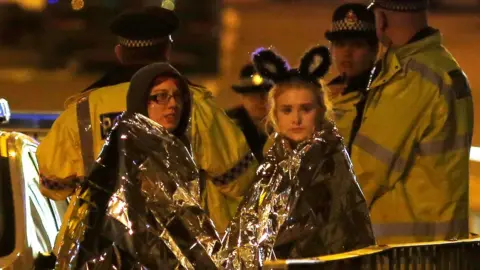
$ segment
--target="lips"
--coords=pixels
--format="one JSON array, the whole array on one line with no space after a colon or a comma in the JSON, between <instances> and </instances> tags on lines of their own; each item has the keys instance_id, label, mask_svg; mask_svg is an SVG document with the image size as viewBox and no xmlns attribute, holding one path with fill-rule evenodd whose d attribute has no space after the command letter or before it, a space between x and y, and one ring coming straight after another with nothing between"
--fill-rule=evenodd
<instances>
[{"instance_id":1,"label":"lips","mask_svg":"<svg viewBox=\"0 0 480 270\"><path fill-rule=\"evenodd\" d=\"M169 113L164 115L165 120L167 120L169 122L174 122L177 118L177 113L173 112L174 113Z\"/></svg>"},{"instance_id":2,"label":"lips","mask_svg":"<svg viewBox=\"0 0 480 270\"><path fill-rule=\"evenodd\" d=\"M299 133L304 131L306 129L302 128L293 128L289 130L294 133Z\"/></svg>"}]
</instances>

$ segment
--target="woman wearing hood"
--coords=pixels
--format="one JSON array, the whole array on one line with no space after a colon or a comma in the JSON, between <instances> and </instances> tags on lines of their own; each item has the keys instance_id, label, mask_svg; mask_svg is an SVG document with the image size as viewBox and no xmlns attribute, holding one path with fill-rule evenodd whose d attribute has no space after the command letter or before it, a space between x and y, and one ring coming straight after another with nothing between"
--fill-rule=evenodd
<instances>
[{"instance_id":1,"label":"woman wearing hood","mask_svg":"<svg viewBox=\"0 0 480 270\"><path fill-rule=\"evenodd\" d=\"M331 63L328 48L321 46L313 48L302 57L299 69L290 69L286 61L272 51L262 49L254 53L253 60L257 70L263 77L273 81L274 85L269 94L269 108L268 123L276 132L272 134L273 144L266 154L265 160L257 172L257 180L240 206L235 217L229 225L222 243L222 247L216 258L225 269L257 269L265 260L295 258L305 258L344 252L375 244L369 213L363 194L356 180L349 157L342 139L333 123L327 119L327 106L323 91L318 81L327 73Z\"/></svg>"},{"instance_id":2,"label":"woman wearing hood","mask_svg":"<svg viewBox=\"0 0 480 270\"><path fill-rule=\"evenodd\" d=\"M245 138L236 137L234 133L229 133L232 137L217 137L216 129L221 128L223 119L209 113L207 100L199 102L198 96L193 103L193 95L199 95L198 89L193 91L187 80L180 73L167 63L157 63L141 69L132 79L127 96L127 112L141 113L164 127L170 132L179 138L190 150L198 167L202 172L201 193L201 204L214 223L219 233L223 233L228 223L235 213L237 208L245 193L251 186L258 163L250 150L245 156L240 163L225 173L229 177L212 178L212 174L223 170L237 158L227 153L232 153L231 150L223 149L211 141L221 141L234 149L239 142ZM196 133L187 132L190 122L196 126ZM241 154L245 149L239 149L234 153ZM192 113L194 105L196 113ZM219 122L212 126L213 121Z\"/></svg>"},{"instance_id":3,"label":"woman wearing hood","mask_svg":"<svg viewBox=\"0 0 480 270\"><path fill-rule=\"evenodd\" d=\"M199 172L192 157L186 131L189 123L191 108L191 95L186 81L180 73L167 63L155 63L141 69L133 76L128 94L127 110L120 118L110 134L94 167L79 193L74 213L67 227L65 237L59 251L56 269L217 269L211 255L220 248L220 241L214 225L200 204L200 182Z\"/></svg>"},{"instance_id":4,"label":"woman wearing hood","mask_svg":"<svg viewBox=\"0 0 480 270\"><path fill-rule=\"evenodd\" d=\"M186 131L189 124L192 104L191 99L191 94L189 90L188 82L177 70L167 63L156 63L147 66L138 71L132 78L130 87L127 96L127 112L134 113L138 113L151 119L162 126L181 140L186 142Z\"/></svg>"}]
</instances>

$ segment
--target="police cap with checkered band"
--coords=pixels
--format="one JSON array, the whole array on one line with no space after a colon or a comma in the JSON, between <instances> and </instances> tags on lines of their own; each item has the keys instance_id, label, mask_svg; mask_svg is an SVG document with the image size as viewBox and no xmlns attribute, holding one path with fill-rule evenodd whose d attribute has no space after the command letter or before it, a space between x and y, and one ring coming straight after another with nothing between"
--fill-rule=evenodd
<instances>
[{"instance_id":1,"label":"police cap with checkered band","mask_svg":"<svg viewBox=\"0 0 480 270\"><path fill-rule=\"evenodd\" d=\"M338 7L333 13L331 30L326 31L325 36L327 40L332 41L341 39L364 38L375 41L377 39L375 29L375 19L373 11L367 9L367 6L359 3L348 3Z\"/></svg>"},{"instance_id":2,"label":"police cap with checkered band","mask_svg":"<svg viewBox=\"0 0 480 270\"><path fill-rule=\"evenodd\" d=\"M257 73L253 64L249 63L244 66L241 70L240 75L240 81L232 86L232 89L236 92L240 94L253 93L265 93L269 91L272 87L274 83L264 78L259 74Z\"/></svg>"},{"instance_id":3,"label":"police cap with checkered band","mask_svg":"<svg viewBox=\"0 0 480 270\"><path fill-rule=\"evenodd\" d=\"M409 12L414 12L423 11L427 10L429 1L427 0L371 0L371 4L367 7L370 9L377 8L375 7L382 8L388 10L394 11Z\"/></svg>"},{"instance_id":4,"label":"police cap with checkered band","mask_svg":"<svg viewBox=\"0 0 480 270\"><path fill-rule=\"evenodd\" d=\"M154 6L150 6L137 10L127 11L117 16L112 22L110 26L112 33L118 36L120 45L130 48L137 48L153 46L163 43L170 40L171 42L171 34L179 27L179 20L174 11L165 8Z\"/></svg>"}]
</instances>

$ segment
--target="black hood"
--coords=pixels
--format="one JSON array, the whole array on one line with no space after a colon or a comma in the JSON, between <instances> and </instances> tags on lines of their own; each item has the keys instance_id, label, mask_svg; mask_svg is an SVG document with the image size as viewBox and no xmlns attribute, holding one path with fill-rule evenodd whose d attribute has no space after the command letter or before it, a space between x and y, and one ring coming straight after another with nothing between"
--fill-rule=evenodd
<instances>
[{"instance_id":1,"label":"black hood","mask_svg":"<svg viewBox=\"0 0 480 270\"><path fill-rule=\"evenodd\" d=\"M188 80L181 75L173 66L165 62L161 62L159 63L154 63L144 67L139 70L133 75L127 95L127 112L138 113L148 117L148 112L147 105L154 79L160 76L166 76L178 79L179 83L179 90L181 91L184 104L180 121L178 126L172 133L178 137L182 137L185 133L189 123L191 112L192 103L191 100L191 94L188 85Z\"/></svg>"}]
</instances>

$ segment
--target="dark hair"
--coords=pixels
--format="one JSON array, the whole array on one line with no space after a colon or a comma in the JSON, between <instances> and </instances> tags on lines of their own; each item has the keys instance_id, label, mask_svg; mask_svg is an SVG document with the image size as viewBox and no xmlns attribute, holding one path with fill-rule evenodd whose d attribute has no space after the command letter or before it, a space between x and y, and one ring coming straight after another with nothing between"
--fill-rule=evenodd
<instances>
[{"instance_id":1,"label":"dark hair","mask_svg":"<svg viewBox=\"0 0 480 270\"><path fill-rule=\"evenodd\" d=\"M167 80L170 79L174 80L176 85L180 91L182 97L182 101L184 105L184 108L178 126L171 132L178 137L184 136L189 124L192 104L191 96L189 88L188 83L185 79L178 74L171 72L165 72L167 73L162 73L157 76L151 81L149 89L148 96L150 95L151 89L157 85L162 83ZM148 117L148 111L146 115Z\"/></svg>"},{"instance_id":2,"label":"dark hair","mask_svg":"<svg viewBox=\"0 0 480 270\"><path fill-rule=\"evenodd\" d=\"M148 63L164 61L166 60L168 51L171 45L171 41L166 41L161 43L151 46L146 47L132 48L120 45L120 55L121 59L124 63L131 64L137 63L141 62L142 63L144 62Z\"/></svg>"},{"instance_id":3,"label":"dark hair","mask_svg":"<svg viewBox=\"0 0 480 270\"><path fill-rule=\"evenodd\" d=\"M169 64L164 62L154 63L146 66L139 70L132 78L127 95L127 111L134 113L139 113L148 117L148 99L151 93L151 89L155 84L155 80L159 77L170 78L176 80L177 85L182 94L184 106L180 121L176 129L172 133L178 137L184 137L189 124L192 104L191 95L188 82L180 73Z\"/></svg>"}]
</instances>

